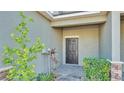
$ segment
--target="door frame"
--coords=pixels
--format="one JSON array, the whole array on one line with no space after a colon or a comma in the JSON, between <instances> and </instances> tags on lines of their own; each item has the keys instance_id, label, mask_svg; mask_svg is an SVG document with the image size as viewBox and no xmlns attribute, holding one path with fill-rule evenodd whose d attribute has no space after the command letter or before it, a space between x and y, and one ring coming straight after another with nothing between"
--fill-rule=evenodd
<instances>
[{"instance_id":1,"label":"door frame","mask_svg":"<svg viewBox=\"0 0 124 93\"><path fill-rule=\"evenodd\" d=\"M72 65L79 65L80 64L79 61L79 36L64 36L63 39L63 64L66 64L66 39L69 38L78 38L78 64L69 64Z\"/></svg>"}]
</instances>

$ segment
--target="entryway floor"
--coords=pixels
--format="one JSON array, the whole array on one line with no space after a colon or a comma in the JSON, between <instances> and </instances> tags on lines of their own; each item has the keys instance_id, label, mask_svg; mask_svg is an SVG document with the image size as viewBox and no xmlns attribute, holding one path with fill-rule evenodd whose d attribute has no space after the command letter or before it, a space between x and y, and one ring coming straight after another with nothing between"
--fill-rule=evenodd
<instances>
[{"instance_id":1,"label":"entryway floor","mask_svg":"<svg viewBox=\"0 0 124 93\"><path fill-rule=\"evenodd\" d=\"M57 81L80 81L84 80L84 75L82 67L83 66L71 65L66 64L68 65L63 65L59 66L55 71L54 69L54 72L57 76L58 77L54 80ZM124 71L122 75L122 79L124 82Z\"/></svg>"},{"instance_id":2,"label":"entryway floor","mask_svg":"<svg viewBox=\"0 0 124 93\"><path fill-rule=\"evenodd\" d=\"M65 65L62 65L57 68L54 72L55 72L57 76L56 81L81 81L83 78L83 71L82 66L72 65L67 65L69 64Z\"/></svg>"}]
</instances>

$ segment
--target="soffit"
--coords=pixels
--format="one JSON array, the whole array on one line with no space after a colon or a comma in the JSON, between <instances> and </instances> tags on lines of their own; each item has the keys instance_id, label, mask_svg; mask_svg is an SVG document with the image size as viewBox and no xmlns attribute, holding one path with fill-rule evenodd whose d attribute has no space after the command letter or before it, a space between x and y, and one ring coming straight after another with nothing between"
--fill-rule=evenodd
<instances>
[{"instance_id":1,"label":"soffit","mask_svg":"<svg viewBox=\"0 0 124 93\"><path fill-rule=\"evenodd\" d=\"M40 11L38 12L44 16L44 17L50 21L52 27L61 27L70 26L79 25L94 24L104 23L106 21L106 17L107 13L106 11L90 11L86 13L85 11L84 15L82 12L82 14L80 13L79 15L67 17L57 17L58 16L54 17L49 13L47 12L49 11ZM63 16L65 14L61 15Z\"/></svg>"}]
</instances>

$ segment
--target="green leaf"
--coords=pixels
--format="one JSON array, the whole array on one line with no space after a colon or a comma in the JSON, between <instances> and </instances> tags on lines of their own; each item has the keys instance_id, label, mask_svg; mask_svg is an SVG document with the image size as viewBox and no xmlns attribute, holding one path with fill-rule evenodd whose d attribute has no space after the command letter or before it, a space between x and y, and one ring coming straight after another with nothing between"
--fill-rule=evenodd
<instances>
[{"instance_id":1,"label":"green leaf","mask_svg":"<svg viewBox=\"0 0 124 93\"><path fill-rule=\"evenodd\" d=\"M29 21L31 22L35 21L31 18L29 18Z\"/></svg>"}]
</instances>

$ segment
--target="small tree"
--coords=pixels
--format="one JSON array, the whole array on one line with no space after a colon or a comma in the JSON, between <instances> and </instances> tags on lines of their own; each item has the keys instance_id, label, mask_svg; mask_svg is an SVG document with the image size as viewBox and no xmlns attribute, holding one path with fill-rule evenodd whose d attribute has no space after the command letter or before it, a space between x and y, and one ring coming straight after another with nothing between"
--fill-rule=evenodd
<instances>
[{"instance_id":1,"label":"small tree","mask_svg":"<svg viewBox=\"0 0 124 93\"><path fill-rule=\"evenodd\" d=\"M8 46L6 46L4 47L3 56L3 60L4 64L8 64L13 66L13 67L9 72L7 76L8 79L15 80L33 80L35 78L36 74L34 69L35 67L36 66L32 63L31 62L37 58L37 53L40 53L45 46L44 45L40 40L40 38L36 38L36 40L34 44L31 46L29 48L27 44L31 41L29 37L28 36L28 35L30 31L30 30L27 25L29 22L33 22L33 19L28 17L23 14L23 12L20 12L20 15L22 19L18 26L17 25L16 29L14 33L11 33L11 36L14 41L17 45L16 47L12 48Z\"/></svg>"}]
</instances>

